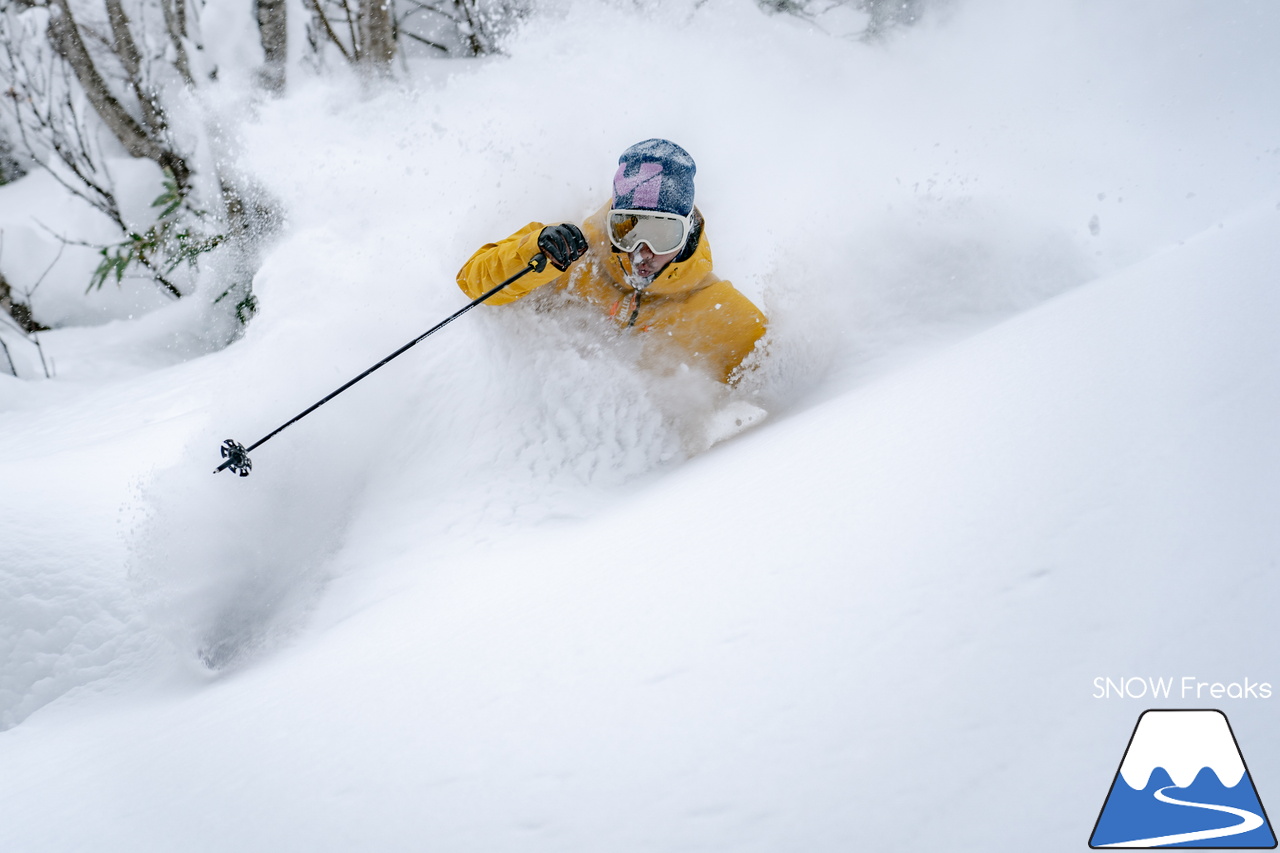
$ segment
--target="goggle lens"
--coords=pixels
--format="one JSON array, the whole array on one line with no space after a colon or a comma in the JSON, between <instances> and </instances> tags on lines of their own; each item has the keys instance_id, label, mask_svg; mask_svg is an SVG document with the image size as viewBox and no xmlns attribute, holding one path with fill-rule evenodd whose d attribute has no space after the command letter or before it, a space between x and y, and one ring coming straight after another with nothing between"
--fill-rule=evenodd
<instances>
[{"instance_id":1,"label":"goggle lens","mask_svg":"<svg viewBox=\"0 0 1280 853\"><path fill-rule=\"evenodd\" d=\"M611 211L609 218L609 234L612 244L624 252L634 252L643 242L656 254L667 254L679 250L685 243L689 228L687 219L673 214L652 213L636 211Z\"/></svg>"}]
</instances>

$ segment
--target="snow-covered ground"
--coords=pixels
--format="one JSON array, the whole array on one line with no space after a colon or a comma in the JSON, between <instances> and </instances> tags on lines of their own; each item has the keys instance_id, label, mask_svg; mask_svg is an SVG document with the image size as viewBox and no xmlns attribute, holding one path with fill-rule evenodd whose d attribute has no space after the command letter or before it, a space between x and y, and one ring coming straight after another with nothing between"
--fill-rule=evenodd
<instances>
[{"instance_id":1,"label":"snow-covered ground","mask_svg":"<svg viewBox=\"0 0 1280 853\"><path fill-rule=\"evenodd\" d=\"M883 44L860 44L738 2L701 5L568 3L525 24L501 59L415 64L404 87L374 91L336 77L299 78L288 98L240 110L244 165L282 202L289 219L254 283L262 310L239 342L210 353L196 301L163 306L141 288L87 295L69 270L49 276L31 301L69 325L41 336L58 377L9 337L21 380L0 375L0 850L1083 850L1137 715L1147 707L1221 707L1229 716L1264 805L1280 791L1280 737L1271 699L1095 699L1095 677L1159 676L1280 685L1273 626L1280 561L1280 337L1280 105L1279 10L1266 3L962 3ZM478 310L257 450L249 479L210 475L222 438L252 441L462 304L452 274L475 247L533 220L578 219L604 200L618 152L646 136L672 137L692 152L718 270L770 312L770 356L738 395L770 410L763 425L705 451L701 427L722 398L693 376L652 377L582 316L516 307ZM56 199L38 174L0 192L5 234ZM9 281L28 287L49 265L32 230L0 259Z\"/></svg>"}]
</instances>

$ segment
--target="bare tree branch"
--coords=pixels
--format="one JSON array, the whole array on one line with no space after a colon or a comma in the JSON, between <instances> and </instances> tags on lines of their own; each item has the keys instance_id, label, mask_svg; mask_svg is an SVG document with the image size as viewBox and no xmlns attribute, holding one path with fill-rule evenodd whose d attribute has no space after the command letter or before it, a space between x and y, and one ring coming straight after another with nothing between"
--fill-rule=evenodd
<instances>
[{"instance_id":1,"label":"bare tree branch","mask_svg":"<svg viewBox=\"0 0 1280 853\"><path fill-rule=\"evenodd\" d=\"M445 46L419 36L412 32L402 29L397 29L397 36L403 36L445 53L449 53L449 49Z\"/></svg>"},{"instance_id":2,"label":"bare tree branch","mask_svg":"<svg viewBox=\"0 0 1280 853\"><path fill-rule=\"evenodd\" d=\"M362 59L361 44L356 27L356 16L353 12L349 4L348 0L341 0L341 4L344 11L344 19L347 25L351 42L351 55L354 60L358 62Z\"/></svg>"},{"instance_id":3,"label":"bare tree branch","mask_svg":"<svg viewBox=\"0 0 1280 853\"><path fill-rule=\"evenodd\" d=\"M18 374L15 367L9 352L7 345L1 338L0 341L0 349L2 347L12 375L16 378L18 378Z\"/></svg>"},{"instance_id":4,"label":"bare tree branch","mask_svg":"<svg viewBox=\"0 0 1280 853\"><path fill-rule=\"evenodd\" d=\"M251 303L253 244L265 227L244 228L244 204L239 204L216 163L209 166L224 191L212 199L217 211L211 216L200 204L192 170L171 134L157 81L180 78L189 86L197 85L188 62L187 0L103 0L105 26L85 26L74 18L82 0L0 0L0 90L0 105L13 109L15 137L61 186L108 217L122 231L123 241L102 245L82 242L45 228L61 246L78 245L95 248L102 258L88 285L91 290L113 277L119 282L131 272L141 274L174 299L188 291L186 275L174 278L174 271L184 266L196 269L199 257L226 244L235 255L240 303ZM114 137L129 155L154 162L164 171L164 191L153 205L160 213L151 224L124 221L99 141ZM181 129L188 148L201 151L200 136L216 146L208 127L198 124ZM251 214L261 220L275 217L266 200L255 203ZM158 2L163 16L132 18L129 13L154 8ZM31 16L20 10L44 6L49 15ZM283 43L270 57L283 67ZM238 302L237 311L242 322L248 318Z\"/></svg>"},{"instance_id":5,"label":"bare tree branch","mask_svg":"<svg viewBox=\"0 0 1280 853\"><path fill-rule=\"evenodd\" d=\"M353 56L348 51L342 42L336 35L327 17L320 4L320 0L310 0L312 8L316 15L324 32L328 38L338 49L346 60L349 62L353 61Z\"/></svg>"},{"instance_id":6,"label":"bare tree branch","mask_svg":"<svg viewBox=\"0 0 1280 853\"><path fill-rule=\"evenodd\" d=\"M23 332L24 336L48 329L35 320L32 314L30 306L30 290L24 300L16 297L8 280L0 272L0 312Z\"/></svg>"},{"instance_id":7,"label":"bare tree branch","mask_svg":"<svg viewBox=\"0 0 1280 853\"><path fill-rule=\"evenodd\" d=\"M194 88L195 84L191 71L185 43L187 37L184 0L159 0L165 24L165 28L175 53L174 67L187 86Z\"/></svg>"}]
</instances>

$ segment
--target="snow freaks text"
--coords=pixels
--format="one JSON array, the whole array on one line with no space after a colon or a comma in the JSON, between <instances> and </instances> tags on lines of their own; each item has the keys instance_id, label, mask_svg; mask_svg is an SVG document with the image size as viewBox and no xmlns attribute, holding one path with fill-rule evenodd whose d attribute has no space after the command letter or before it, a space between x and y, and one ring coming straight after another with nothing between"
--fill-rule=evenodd
<instances>
[{"instance_id":1,"label":"snow freaks text","mask_svg":"<svg viewBox=\"0 0 1280 853\"><path fill-rule=\"evenodd\" d=\"M1215 699L1268 699L1272 697L1273 690L1270 682L1259 682L1246 677L1240 680L1227 682L1201 680L1195 676L1167 677L1136 676L1115 678L1099 676L1093 679L1093 699Z\"/></svg>"}]
</instances>

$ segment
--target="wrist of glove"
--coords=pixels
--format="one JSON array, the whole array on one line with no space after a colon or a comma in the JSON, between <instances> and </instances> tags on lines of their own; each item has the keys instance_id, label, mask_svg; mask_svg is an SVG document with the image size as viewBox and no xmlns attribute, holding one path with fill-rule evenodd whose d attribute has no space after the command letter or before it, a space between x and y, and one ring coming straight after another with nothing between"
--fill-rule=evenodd
<instances>
[{"instance_id":1,"label":"wrist of glove","mask_svg":"<svg viewBox=\"0 0 1280 853\"><path fill-rule=\"evenodd\" d=\"M588 245L581 231L576 225L566 223L544 227L538 236L538 246L555 268L562 271L586 252Z\"/></svg>"}]
</instances>

